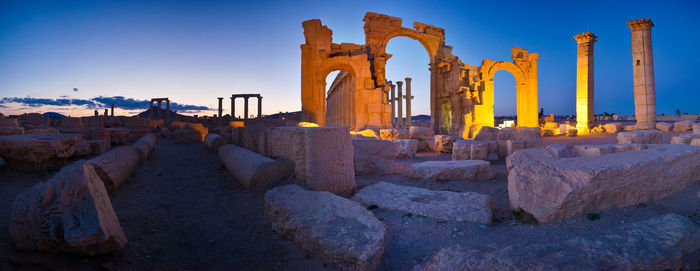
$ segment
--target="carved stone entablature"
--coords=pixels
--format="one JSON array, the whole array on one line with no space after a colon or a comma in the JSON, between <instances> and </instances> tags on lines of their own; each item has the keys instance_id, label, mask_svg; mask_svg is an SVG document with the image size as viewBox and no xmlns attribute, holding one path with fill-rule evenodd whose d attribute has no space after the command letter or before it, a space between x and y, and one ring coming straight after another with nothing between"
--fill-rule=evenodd
<instances>
[{"instance_id":1,"label":"carved stone entablature","mask_svg":"<svg viewBox=\"0 0 700 271\"><path fill-rule=\"evenodd\" d=\"M629 27L632 31L645 30L650 30L654 25L652 21L648 18L644 19L639 19L626 22L628 23Z\"/></svg>"},{"instance_id":2,"label":"carved stone entablature","mask_svg":"<svg viewBox=\"0 0 700 271\"><path fill-rule=\"evenodd\" d=\"M444 29L430 25L418 22L414 22L414 29L421 33L437 36L442 38L443 40L445 34Z\"/></svg>"}]
</instances>

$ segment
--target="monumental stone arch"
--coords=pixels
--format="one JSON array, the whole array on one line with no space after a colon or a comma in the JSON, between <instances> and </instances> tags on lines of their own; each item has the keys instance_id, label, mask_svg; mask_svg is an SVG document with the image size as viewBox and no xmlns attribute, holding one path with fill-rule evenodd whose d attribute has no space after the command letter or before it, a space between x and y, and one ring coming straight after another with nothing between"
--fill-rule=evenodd
<instances>
[{"instance_id":1,"label":"monumental stone arch","mask_svg":"<svg viewBox=\"0 0 700 271\"><path fill-rule=\"evenodd\" d=\"M302 120L316 123L321 126L332 125L346 126L352 130L392 127L391 110L387 94L390 90L385 75L386 62L392 55L386 53L386 46L391 39L400 36L408 37L417 41L424 46L429 56L431 127L435 133L458 135L465 138L472 137L481 126L494 126L494 112L493 76L498 69L512 72L516 79L518 126L538 126L537 83L537 54L514 46L512 62L484 60L480 68L465 64L456 56L452 55L452 47L445 44L445 34L443 29L431 25L415 22L412 29L403 27L401 18L369 12L364 16L365 44L332 43L332 31L317 19L302 22L306 42L301 45L301 68ZM326 76L334 70L341 70L326 96ZM327 112L326 104L335 107Z\"/></svg>"},{"instance_id":2,"label":"monumental stone arch","mask_svg":"<svg viewBox=\"0 0 700 271\"><path fill-rule=\"evenodd\" d=\"M495 61L484 59L479 70L483 88L481 96L481 103L475 106L475 113L474 124L475 128L483 126L494 126L494 86L493 79L496 72L500 70L504 70L509 72L514 76L516 83L516 100L517 126L526 127L538 127L538 76L537 67L538 53L529 53L524 49L512 47L512 62Z\"/></svg>"}]
</instances>

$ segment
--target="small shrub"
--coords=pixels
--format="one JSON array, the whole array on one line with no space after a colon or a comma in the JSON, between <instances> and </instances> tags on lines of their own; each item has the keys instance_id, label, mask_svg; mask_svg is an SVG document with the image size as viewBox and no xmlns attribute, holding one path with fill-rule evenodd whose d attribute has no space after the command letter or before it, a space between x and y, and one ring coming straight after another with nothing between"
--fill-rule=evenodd
<instances>
[{"instance_id":1,"label":"small shrub","mask_svg":"<svg viewBox=\"0 0 700 271\"><path fill-rule=\"evenodd\" d=\"M532 225L536 225L539 223L538 222L534 216L521 208L520 208L513 210L512 213L516 220L517 220L522 224Z\"/></svg>"},{"instance_id":2,"label":"small shrub","mask_svg":"<svg viewBox=\"0 0 700 271\"><path fill-rule=\"evenodd\" d=\"M585 216L589 219L587 220L594 221L600 219L600 215L596 213L589 213Z\"/></svg>"}]
</instances>

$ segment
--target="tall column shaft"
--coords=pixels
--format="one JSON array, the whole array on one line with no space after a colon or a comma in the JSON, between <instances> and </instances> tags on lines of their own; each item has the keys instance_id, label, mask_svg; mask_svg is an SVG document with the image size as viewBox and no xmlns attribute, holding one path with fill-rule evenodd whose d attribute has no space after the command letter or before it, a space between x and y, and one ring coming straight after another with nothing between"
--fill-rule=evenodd
<instances>
[{"instance_id":1,"label":"tall column shaft","mask_svg":"<svg viewBox=\"0 0 700 271\"><path fill-rule=\"evenodd\" d=\"M149 119L153 119L153 103L155 102L151 101L150 100L149 107Z\"/></svg>"},{"instance_id":2,"label":"tall column shaft","mask_svg":"<svg viewBox=\"0 0 700 271\"><path fill-rule=\"evenodd\" d=\"M94 116L97 117L99 116L98 110L94 110Z\"/></svg>"},{"instance_id":3,"label":"tall column shaft","mask_svg":"<svg viewBox=\"0 0 700 271\"><path fill-rule=\"evenodd\" d=\"M231 116L232 120L235 119L235 97L232 96L231 99Z\"/></svg>"},{"instance_id":4,"label":"tall column shaft","mask_svg":"<svg viewBox=\"0 0 700 271\"><path fill-rule=\"evenodd\" d=\"M261 118L262 115L261 111L262 113L262 96L258 96L258 106L257 111L258 109L257 117L260 118Z\"/></svg>"},{"instance_id":5,"label":"tall column shaft","mask_svg":"<svg viewBox=\"0 0 700 271\"><path fill-rule=\"evenodd\" d=\"M397 127L400 128L404 127L403 126L403 101L402 96L403 98L402 91L403 81L398 81L397 83L398 87L397 94L397 102L398 118L397 123L398 123Z\"/></svg>"},{"instance_id":6,"label":"tall column shaft","mask_svg":"<svg viewBox=\"0 0 700 271\"><path fill-rule=\"evenodd\" d=\"M168 100L166 100L166 109L165 116L164 125L169 123L169 122L172 118L170 108L170 101Z\"/></svg>"},{"instance_id":7,"label":"tall column shaft","mask_svg":"<svg viewBox=\"0 0 700 271\"><path fill-rule=\"evenodd\" d=\"M113 118L114 114L114 104L111 104L111 115Z\"/></svg>"},{"instance_id":8,"label":"tall column shaft","mask_svg":"<svg viewBox=\"0 0 700 271\"><path fill-rule=\"evenodd\" d=\"M589 32L574 35L578 45L577 54L577 75L576 98L576 104L577 122L576 127L580 133L587 133L594 114L594 58L593 54L594 44L598 37Z\"/></svg>"},{"instance_id":9,"label":"tall column shaft","mask_svg":"<svg viewBox=\"0 0 700 271\"><path fill-rule=\"evenodd\" d=\"M161 114L162 102L159 100L157 103L157 119L161 119Z\"/></svg>"},{"instance_id":10,"label":"tall column shaft","mask_svg":"<svg viewBox=\"0 0 700 271\"><path fill-rule=\"evenodd\" d=\"M222 116L223 110L222 106L223 102L223 97L217 97L218 101L218 117L221 118Z\"/></svg>"},{"instance_id":11,"label":"tall column shaft","mask_svg":"<svg viewBox=\"0 0 700 271\"><path fill-rule=\"evenodd\" d=\"M412 79L407 77L406 79L405 77L406 87L406 94L404 97L406 100L406 126L409 127L412 125L411 114L412 116L411 109L411 100L415 97L411 96L411 81Z\"/></svg>"},{"instance_id":12,"label":"tall column shaft","mask_svg":"<svg viewBox=\"0 0 700 271\"><path fill-rule=\"evenodd\" d=\"M635 115L637 122L634 128L640 130L655 129L656 123L655 83L654 77L651 33L651 29L654 25L650 19L640 19L627 22L632 33L633 74L634 88Z\"/></svg>"},{"instance_id":13,"label":"tall column shaft","mask_svg":"<svg viewBox=\"0 0 700 271\"><path fill-rule=\"evenodd\" d=\"M395 110L396 105L395 101L396 99L395 86L391 81L387 82L390 84L391 92L390 102L391 106L391 122L393 127L397 127L396 114L396 108Z\"/></svg>"},{"instance_id":14,"label":"tall column shaft","mask_svg":"<svg viewBox=\"0 0 700 271\"><path fill-rule=\"evenodd\" d=\"M248 119L248 97L244 97L244 119Z\"/></svg>"}]
</instances>

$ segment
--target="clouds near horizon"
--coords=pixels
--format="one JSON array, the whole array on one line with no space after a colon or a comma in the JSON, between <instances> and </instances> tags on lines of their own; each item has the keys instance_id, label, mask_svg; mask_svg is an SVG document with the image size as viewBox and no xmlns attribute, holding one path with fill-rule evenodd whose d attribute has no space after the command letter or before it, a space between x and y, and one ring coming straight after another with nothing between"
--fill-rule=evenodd
<instances>
[{"instance_id":1,"label":"clouds near horizon","mask_svg":"<svg viewBox=\"0 0 700 271\"><path fill-rule=\"evenodd\" d=\"M57 99L25 97L26 98L12 97L5 97L0 100L0 107L7 108L6 104L16 103L33 108L45 106L71 107L76 106L83 107L87 109L93 109L110 107L113 104L117 108L125 110L144 110L148 109L150 101L148 100L140 100L132 98L127 98L123 96L113 96L109 97L100 96L89 99L79 99L61 98ZM180 104L171 101L170 108L174 110L186 112L194 111L211 110L208 106Z\"/></svg>"}]
</instances>

